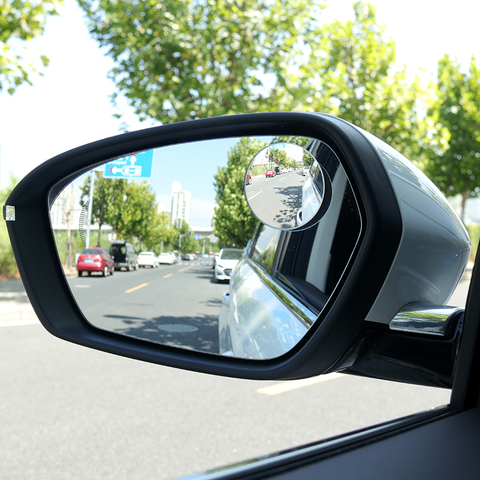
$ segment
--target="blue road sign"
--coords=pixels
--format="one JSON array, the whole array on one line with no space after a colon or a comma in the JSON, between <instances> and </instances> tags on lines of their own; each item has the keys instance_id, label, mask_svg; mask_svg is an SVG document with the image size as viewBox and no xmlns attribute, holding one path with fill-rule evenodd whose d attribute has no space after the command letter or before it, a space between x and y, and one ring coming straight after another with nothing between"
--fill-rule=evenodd
<instances>
[{"instance_id":1,"label":"blue road sign","mask_svg":"<svg viewBox=\"0 0 480 480\"><path fill-rule=\"evenodd\" d=\"M106 163L104 170L104 178L151 178L153 167L153 150L149 150L147 151L134 154Z\"/></svg>"}]
</instances>

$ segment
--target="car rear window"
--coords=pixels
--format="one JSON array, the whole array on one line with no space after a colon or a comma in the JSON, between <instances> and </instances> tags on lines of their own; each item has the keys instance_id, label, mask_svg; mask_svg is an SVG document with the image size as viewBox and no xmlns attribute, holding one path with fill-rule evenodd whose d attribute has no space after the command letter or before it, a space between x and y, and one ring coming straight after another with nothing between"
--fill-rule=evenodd
<instances>
[{"instance_id":1,"label":"car rear window","mask_svg":"<svg viewBox=\"0 0 480 480\"><path fill-rule=\"evenodd\" d=\"M232 250L223 250L221 254L220 258L226 260L240 260L243 254L243 250L236 250L230 249Z\"/></svg>"}]
</instances>

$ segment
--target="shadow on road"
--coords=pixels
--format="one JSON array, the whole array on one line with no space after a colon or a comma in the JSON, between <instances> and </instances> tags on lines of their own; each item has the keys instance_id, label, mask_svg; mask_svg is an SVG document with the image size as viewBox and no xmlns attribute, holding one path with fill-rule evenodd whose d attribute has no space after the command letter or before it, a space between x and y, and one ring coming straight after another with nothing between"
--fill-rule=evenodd
<instances>
[{"instance_id":1,"label":"shadow on road","mask_svg":"<svg viewBox=\"0 0 480 480\"><path fill-rule=\"evenodd\" d=\"M279 197L280 207L273 219L274 223L278 224L278 228L293 228L296 224L296 215L301 206L302 198L302 185L299 186L275 187L275 194Z\"/></svg>"},{"instance_id":2,"label":"shadow on road","mask_svg":"<svg viewBox=\"0 0 480 480\"><path fill-rule=\"evenodd\" d=\"M211 353L218 353L219 349L218 340L218 315L180 316L160 316L152 318L146 318L116 315L104 315L108 327L102 326L97 321L95 326L120 334L164 345ZM211 303L215 301L209 301L209 305L218 306ZM111 325L114 319L114 326Z\"/></svg>"}]
</instances>

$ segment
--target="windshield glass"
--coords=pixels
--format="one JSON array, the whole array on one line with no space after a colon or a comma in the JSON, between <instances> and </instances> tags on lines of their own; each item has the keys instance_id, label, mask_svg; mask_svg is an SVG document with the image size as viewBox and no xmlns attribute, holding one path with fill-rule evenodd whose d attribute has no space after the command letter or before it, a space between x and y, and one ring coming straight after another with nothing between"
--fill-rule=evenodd
<instances>
[{"instance_id":1,"label":"windshield glass","mask_svg":"<svg viewBox=\"0 0 480 480\"><path fill-rule=\"evenodd\" d=\"M243 254L243 250L235 249L229 249L227 250L223 250L220 256L221 259L228 260L240 260Z\"/></svg>"}]
</instances>

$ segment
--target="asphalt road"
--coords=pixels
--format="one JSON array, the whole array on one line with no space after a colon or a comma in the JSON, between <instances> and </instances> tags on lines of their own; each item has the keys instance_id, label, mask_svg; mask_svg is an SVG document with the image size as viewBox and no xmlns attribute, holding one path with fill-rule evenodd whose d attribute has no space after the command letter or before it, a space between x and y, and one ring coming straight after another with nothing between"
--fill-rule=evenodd
<instances>
[{"instance_id":1,"label":"asphalt road","mask_svg":"<svg viewBox=\"0 0 480 480\"><path fill-rule=\"evenodd\" d=\"M0 330L0 393L0 478L11 480L109 479L124 480L174 478L312 442L448 403L449 391L348 376L325 376L303 382L259 382L231 379L199 374L144 363L99 352L64 342L51 336L39 324L23 325L19 322L17 327L7 322ZM450 303L461 305L466 295L468 283L463 281ZM116 274L120 278L134 278L139 272Z\"/></svg>"},{"instance_id":2,"label":"asphalt road","mask_svg":"<svg viewBox=\"0 0 480 480\"><path fill-rule=\"evenodd\" d=\"M70 287L87 320L94 325L107 330L159 343L213 353L218 353L218 316L220 311L222 294L229 289L228 283L218 284L213 282L212 259L200 259L189 262L183 262L172 265L162 265L157 269L145 268L130 272L124 271L115 272L113 276L103 277L95 275L69 278Z\"/></svg>"},{"instance_id":3,"label":"asphalt road","mask_svg":"<svg viewBox=\"0 0 480 480\"><path fill-rule=\"evenodd\" d=\"M258 177L254 178L252 184L246 187L246 193L247 199L251 207L255 214L262 222L278 228L294 228L296 225L296 216L302 202L302 187L304 178L302 175L302 169L298 169L291 172L281 174L274 177Z\"/></svg>"}]
</instances>

